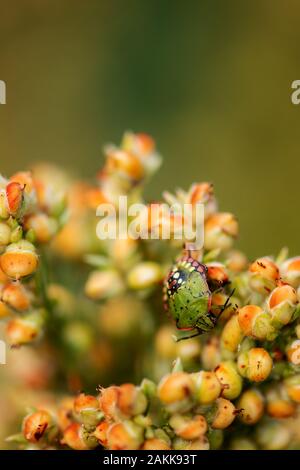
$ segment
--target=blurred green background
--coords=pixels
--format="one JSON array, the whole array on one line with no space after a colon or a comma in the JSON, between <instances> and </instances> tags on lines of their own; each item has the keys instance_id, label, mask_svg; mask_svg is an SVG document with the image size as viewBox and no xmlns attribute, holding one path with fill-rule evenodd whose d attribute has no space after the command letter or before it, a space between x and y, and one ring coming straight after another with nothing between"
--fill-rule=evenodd
<instances>
[{"instance_id":1,"label":"blurred green background","mask_svg":"<svg viewBox=\"0 0 300 470\"><path fill-rule=\"evenodd\" d=\"M124 130L144 131L153 135L164 158L164 166L147 189L149 198L158 198L162 190L188 186L192 181L207 180L214 182L221 209L234 212L239 218L241 227L240 246L248 251L250 257L275 253L284 245L289 245L291 255L299 253L299 141L300 106L293 106L290 99L292 81L300 78L299 46L300 38L300 3L296 0L208 1L134 0L22 0L0 1L0 78L7 82L7 105L0 107L0 171L5 174L28 167L33 161L42 160L59 163L78 175L93 176L102 163L101 147L108 141L119 141Z\"/></svg>"}]
</instances>

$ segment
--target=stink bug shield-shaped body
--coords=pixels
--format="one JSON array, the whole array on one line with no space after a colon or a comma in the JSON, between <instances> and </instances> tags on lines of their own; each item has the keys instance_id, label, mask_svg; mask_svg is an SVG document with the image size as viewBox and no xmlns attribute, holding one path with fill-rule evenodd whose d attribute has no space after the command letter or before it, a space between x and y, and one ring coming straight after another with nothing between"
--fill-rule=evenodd
<instances>
[{"instance_id":1,"label":"stink bug shield-shaped body","mask_svg":"<svg viewBox=\"0 0 300 470\"><path fill-rule=\"evenodd\" d=\"M166 308L176 323L178 330L197 330L196 335L209 331L215 326L216 318L210 311L211 303L211 293L207 281L207 267L189 256L185 256L176 263L169 274L165 282L164 289L164 303Z\"/></svg>"}]
</instances>

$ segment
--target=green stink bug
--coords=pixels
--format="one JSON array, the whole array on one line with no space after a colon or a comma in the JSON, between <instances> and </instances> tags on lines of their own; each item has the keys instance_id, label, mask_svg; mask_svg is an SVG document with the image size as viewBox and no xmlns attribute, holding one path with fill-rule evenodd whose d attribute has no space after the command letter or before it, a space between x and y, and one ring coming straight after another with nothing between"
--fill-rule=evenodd
<instances>
[{"instance_id":1,"label":"green stink bug","mask_svg":"<svg viewBox=\"0 0 300 470\"><path fill-rule=\"evenodd\" d=\"M180 259L173 267L165 281L164 288L164 302L165 308L169 311L179 330L197 330L194 334L182 337L177 339L187 339L209 331L214 328L217 318L211 311L211 306L212 294L208 284L207 275L207 267L196 260L189 255ZM222 309L227 308L229 297Z\"/></svg>"}]
</instances>

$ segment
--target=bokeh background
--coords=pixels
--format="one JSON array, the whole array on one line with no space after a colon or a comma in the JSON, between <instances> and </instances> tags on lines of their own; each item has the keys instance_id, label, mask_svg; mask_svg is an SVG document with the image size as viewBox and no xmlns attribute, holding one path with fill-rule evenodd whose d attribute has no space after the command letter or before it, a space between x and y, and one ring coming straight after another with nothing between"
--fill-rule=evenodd
<instances>
[{"instance_id":1,"label":"bokeh background","mask_svg":"<svg viewBox=\"0 0 300 470\"><path fill-rule=\"evenodd\" d=\"M145 131L154 136L164 157L164 165L147 190L149 198L158 198L162 190L188 186L193 180L209 180L213 182L222 208L237 214L241 225L240 245L251 257L278 252L283 245L289 246L291 255L299 252L299 135L300 107L291 104L291 81L299 79L300 3L296 0L254 0L250 2L214 0L205 1L137 0L13 0L9 2L0 0L0 78L7 82L7 106L0 106L0 153L1 171L5 174L27 167L34 161L45 160L63 165L75 174L93 176L102 163L102 145L108 141L119 141L124 130Z\"/></svg>"}]
</instances>

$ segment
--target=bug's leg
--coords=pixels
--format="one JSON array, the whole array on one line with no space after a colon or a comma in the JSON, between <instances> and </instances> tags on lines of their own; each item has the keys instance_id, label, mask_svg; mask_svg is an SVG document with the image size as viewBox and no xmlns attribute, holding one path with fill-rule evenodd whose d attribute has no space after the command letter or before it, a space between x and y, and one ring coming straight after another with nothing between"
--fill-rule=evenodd
<instances>
[{"instance_id":1,"label":"bug's leg","mask_svg":"<svg viewBox=\"0 0 300 470\"><path fill-rule=\"evenodd\" d=\"M221 310L220 314L224 312L225 309L231 305L229 302L235 291L235 289L233 289L227 298L224 304L221 308Z\"/></svg>"},{"instance_id":2,"label":"bug's leg","mask_svg":"<svg viewBox=\"0 0 300 470\"><path fill-rule=\"evenodd\" d=\"M188 339L199 336L203 333L201 329L197 328L196 327L196 332L191 332L185 335L180 335L178 336L172 335L172 339L173 338L175 342L177 342ZM195 331L194 329L193 331Z\"/></svg>"}]
</instances>

